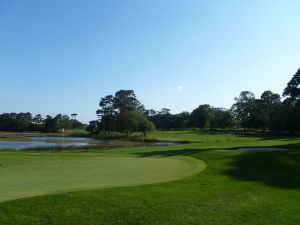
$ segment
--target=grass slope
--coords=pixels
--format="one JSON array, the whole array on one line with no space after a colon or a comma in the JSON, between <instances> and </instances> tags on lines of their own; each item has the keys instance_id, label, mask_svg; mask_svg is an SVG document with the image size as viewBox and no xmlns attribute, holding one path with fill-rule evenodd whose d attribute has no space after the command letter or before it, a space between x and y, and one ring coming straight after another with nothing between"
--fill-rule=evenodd
<instances>
[{"instance_id":1,"label":"grass slope","mask_svg":"<svg viewBox=\"0 0 300 225\"><path fill-rule=\"evenodd\" d=\"M108 150L99 150L95 155L103 157L132 156L143 158L159 157L163 159L176 156L188 155L206 162L207 168L201 173L180 180L164 183L140 186L111 188L49 195L0 203L0 224L16 225L21 224L62 224L66 225L77 224L89 225L96 224L181 224L275 224L288 224L292 225L300 223L300 165L300 139L296 138L263 136L245 134L223 133L209 133L186 131L176 132L158 132L153 134L151 138L193 141L195 143L175 146L161 147L143 147ZM244 146L272 146L289 148L289 151L279 152L242 152L235 150Z\"/></svg>"}]
</instances>

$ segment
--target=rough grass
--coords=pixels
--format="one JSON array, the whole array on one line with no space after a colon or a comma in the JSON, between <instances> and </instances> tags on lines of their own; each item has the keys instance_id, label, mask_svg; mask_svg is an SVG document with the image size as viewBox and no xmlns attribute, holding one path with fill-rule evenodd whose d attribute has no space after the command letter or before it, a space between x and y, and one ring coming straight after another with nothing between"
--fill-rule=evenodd
<instances>
[{"instance_id":1,"label":"rough grass","mask_svg":"<svg viewBox=\"0 0 300 225\"><path fill-rule=\"evenodd\" d=\"M103 150L96 151L95 155L103 157L132 156L143 158L155 157L166 158L185 155L204 160L208 167L201 173L183 179L165 183L131 187L122 187L74 192L43 196L0 203L0 224L62 224L66 225L71 224L171 224L267 224L289 224L294 225L300 223L300 179L300 139L293 137L284 137L262 136L253 134L211 133L189 131L155 132L150 138L181 140L189 140L195 143L175 146L159 147L143 147ZM241 152L235 149L246 146L251 146L283 147L291 150L282 152ZM69 153L71 157L76 153Z\"/></svg>"}]
</instances>

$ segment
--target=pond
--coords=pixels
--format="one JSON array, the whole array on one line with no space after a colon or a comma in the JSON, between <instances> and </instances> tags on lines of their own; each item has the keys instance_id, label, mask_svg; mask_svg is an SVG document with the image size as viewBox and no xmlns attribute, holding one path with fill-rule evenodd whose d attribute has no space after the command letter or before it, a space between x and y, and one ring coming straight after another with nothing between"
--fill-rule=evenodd
<instances>
[{"instance_id":1,"label":"pond","mask_svg":"<svg viewBox=\"0 0 300 225\"><path fill-rule=\"evenodd\" d=\"M34 141L64 141L62 140L67 141L87 141L94 140L90 138L78 137L66 137L62 138L64 137L50 136L28 136L25 138L29 138Z\"/></svg>"},{"instance_id":2,"label":"pond","mask_svg":"<svg viewBox=\"0 0 300 225\"><path fill-rule=\"evenodd\" d=\"M0 141L0 150L7 149L20 150L38 148L68 147L72 146L75 147L85 147L92 146L105 148L120 147L146 146L166 146L175 145L179 143L168 141L147 142L129 141L107 140L98 140L90 138L80 137L70 137L48 136L24 136L21 140L17 141L13 141L7 140Z\"/></svg>"},{"instance_id":3,"label":"pond","mask_svg":"<svg viewBox=\"0 0 300 225\"><path fill-rule=\"evenodd\" d=\"M70 143L63 143L65 144L59 143L50 142L34 141L0 141L0 149L15 149L17 150L35 148L43 148L43 147L47 148L61 146L65 147L74 146L81 147L85 146L89 146L89 143L79 143L81 142L75 143L76 142Z\"/></svg>"},{"instance_id":4,"label":"pond","mask_svg":"<svg viewBox=\"0 0 300 225\"><path fill-rule=\"evenodd\" d=\"M43 147L47 148L56 147L70 147L68 146L82 147L92 145L88 142L94 139L79 137L68 137L62 138L64 137L44 136L26 136L21 140L23 141L10 141L6 140L4 141L0 141L0 150L3 149L13 149L18 150L36 148L43 148Z\"/></svg>"}]
</instances>

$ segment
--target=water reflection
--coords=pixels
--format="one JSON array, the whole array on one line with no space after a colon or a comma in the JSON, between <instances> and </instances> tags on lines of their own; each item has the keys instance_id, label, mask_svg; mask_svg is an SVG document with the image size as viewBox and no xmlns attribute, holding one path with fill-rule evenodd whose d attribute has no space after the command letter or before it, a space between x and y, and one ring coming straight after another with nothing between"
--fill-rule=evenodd
<instances>
[{"instance_id":1,"label":"water reflection","mask_svg":"<svg viewBox=\"0 0 300 225\"><path fill-rule=\"evenodd\" d=\"M26 137L32 139L30 140L39 141L63 141L63 139L66 141L87 141L92 140L91 138L77 137L66 137L62 138L64 137L50 136L28 136Z\"/></svg>"},{"instance_id":2,"label":"water reflection","mask_svg":"<svg viewBox=\"0 0 300 225\"><path fill-rule=\"evenodd\" d=\"M0 150L7 149L21 150L26 149L41 148L64 147L68 147L72 146L77 147L82 147L91 146L91 145L104 148L105 147L111 148L112 147L123 147L146 146L166 146L175 145L179 143L168 141L146 142L131 141L109 140L98 140L90 138L80 137L65 137L65 138L57 136L27 136L24 138L29 141L10 141L6 140L4 141L0 141Z\"/></svg>"},{"instance_id":3,"label":"water reflection","mask_svg":"<svg viewBox=\"0 0 300 225\"><path fill-rule=\"evenodd\" d=\"M62 143L49 142L35 141L22 142L20 141L0 141L0 149L13 149L17 150L33 148L53 147L61 146L65 147L72 146L82 147L83 146L87 146L90 144L88 143L80 142Z\"/></svg>"}]
</instances>

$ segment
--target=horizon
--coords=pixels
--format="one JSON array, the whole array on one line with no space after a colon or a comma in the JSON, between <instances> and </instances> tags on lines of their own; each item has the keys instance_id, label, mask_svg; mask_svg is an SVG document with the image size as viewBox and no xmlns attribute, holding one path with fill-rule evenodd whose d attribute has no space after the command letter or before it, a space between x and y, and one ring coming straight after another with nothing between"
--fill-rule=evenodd
<instances>
[{"instance_id":1,"label":"horizon","mask_svg":"<svg viewBox=\"0 0 300 225\"><path fill-rule=\"evenodd\" d=\"M288 82L299 68L300 49L299 38L300 17L298 11L300 5L299 1L269 1L261 2L257 0L250 3L228 2L217 1L213 4L196 1L158 1L144 2L130 1L114 3L93 1L89 4L76 0L76 4L62 3L58 1L46 2L31 1L23 2L0 2L0 24L3 34L0 38L0 71L2 78L0 85L0 113L9 112L30 112L34 114L50 115L78 113L78 120L85 122L97 119L96 112L100 98L122 89L130 89L135 91L137 97L146 108L158 110L164 107L171 109L171 113L179 113L183 111L191 111L202 104L209 104L215 107L230 108L241 91L252 91L258 99L263 91L270 90L281 95Z\"/></svg>"}]
</instances>

